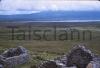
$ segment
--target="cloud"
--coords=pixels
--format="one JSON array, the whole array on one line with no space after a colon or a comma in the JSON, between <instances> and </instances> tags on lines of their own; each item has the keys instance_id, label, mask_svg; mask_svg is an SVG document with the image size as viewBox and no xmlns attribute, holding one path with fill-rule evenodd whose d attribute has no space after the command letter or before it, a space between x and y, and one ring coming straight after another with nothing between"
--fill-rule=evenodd
<instances>
[{"instance_id":1,"label":"cloud","mask_svg":"<svg viewBox=\"0 0 100 68\"><path fill-rule=\"evenodd\" d=\"M26 14L37 13L41 11L19 11L13 10L11 11L0 11L0 15L7 15L20 14Z\"/></svg>"},{"instance_id":2,"label":"cloud","mask_svg":"<svg viewBox=\"0 0 100 68\"><path fill-rule=\"evenodd\" d=\"M8 13L10 12L11 15L11 11L13 15L15 11L15 13L21 13L21 11L29 11L30 13L34 11L46 11L50 10L51 11L63 10L70 11L68 10L75 11L91 11L95 10L99 11L100 9L99 10L100 6L100 2L98 1L72 1L58 0L2 0L0 4L0 12L4 11Z\"/></svg>"}]
</instances>

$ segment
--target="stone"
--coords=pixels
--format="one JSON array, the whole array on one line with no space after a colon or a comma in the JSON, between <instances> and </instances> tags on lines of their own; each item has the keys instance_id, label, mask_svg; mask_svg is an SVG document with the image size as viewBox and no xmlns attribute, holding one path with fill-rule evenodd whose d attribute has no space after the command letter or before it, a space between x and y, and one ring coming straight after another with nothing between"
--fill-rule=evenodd
<instances>
[{"instance_id":1,"label":"stone","mask_svg":"<svg viewBox=\"0 0 100 68\"><path fill-rule=\"evenodd\" d=\"M89 63L86 68L93 68L93 64L91 63Z\"/></svg>"},{"instance_id":2,"label":"stone","mask_svg":"<svg viewBox=\"0 0 100 68\"><path fill-rule=\"evenodd\" d=\"M85 48L86 47L82 45L78 45L72 48L72 49L67 56L67 65L68 67L75 66L78 68L86 68L86 67L90 62L91 61L93 60L93 56L91 51Z\"/></svg>"},{"instance_id":3,"label":"stone","mask_svg":"<svg viewBox=\"0 0 100 68\"><path fill-rule=\"evenodd\" d=\"M3 65L0 64L0 68L4 68Z\"/></svg>"},{"instance_id":4,"label":"stone","mask_svg":"<svg viewBox=\"0 0 100 68\"><path fill-rule=\"evenodd\" d=\"M83 45L76 45L76 46L72 48L68 54L58 57L53 60L42 62L39 66L38 64L37 68L100 68L100 56L96 55L93 53Z\"/></svg>"},{"instance_id":5,"label":"stone","mask_svg":"<svg viewBox=\"0 0 100 68\"><path fill-rule=\"evenodd\" d=\"M68 56L64 55L63 56L55 58L54 60L59 67L60 68L65 68L67 63L67 57Z\"/></svg>"},{"instance_id":6,"label":"stone","mask_svg":"<svg viewBox=\"0 0 100 68\"><path fill-rule=\"evenodd\" d=\"M95 56L97 57L94 57L92 62L93 66L93 68L100 68L100 56Z\"/></svg>"},{"instance_id":7,"label":"stone","mask_svg":"<svg viewBox=\"0 0 100 68\"><path fill-rule=\"evenodd\" d=\"M53 61L46 61L44 62L37 67L39 68L58 68L56 63Z\"/></svg>"},{"instance_id":8,"label":"stone","mask_svg":"<svg viewBox=\"0 0 100 68\"><path fill-rule=\"evenodd\" d=\"M100 68L100 57L99 59L95 58L94 57L94 61L92 61L88 64L86 68Z\"/></svg>"},{"instance_id":9,"label":"stone","mask_svg":"<svg viewBox=\"0 0 100 68\"><path fill-rule=\"evenodd\" d=\"M3 53L0 55L0 64L1 64L6 68L13 68L17 65L23 64L29 61L29 54L27 50L28 49L23 48L25 47L19 46L16 48L11 48L7 50Z\"/></svg>"}]
</instances>

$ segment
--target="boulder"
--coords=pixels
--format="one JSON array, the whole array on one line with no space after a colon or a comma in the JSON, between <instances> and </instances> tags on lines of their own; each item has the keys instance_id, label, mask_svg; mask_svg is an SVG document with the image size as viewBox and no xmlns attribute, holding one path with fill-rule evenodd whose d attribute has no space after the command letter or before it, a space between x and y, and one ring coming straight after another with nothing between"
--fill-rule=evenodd
<instances>
[{"instance_id":1,"label":"boulder","mask_svg":"<svg viewBox=\"0 0 100 68\"><path fill-rule=\"evenodd\" d=\"M93 60L93 56L92 52L88 49L84 48L86 47L82 45L78 45L72 48L72 49L67 56L67 67L76 66L78 68L86 68L86 67L90 62L91 61Z\"/></svg>"},{"instance_id":2,"label":"boulder","mask_svg":"<svg viewBox=\"0 0 100 68\"><path fill-rule=\"evenodd\" d=\"M20 46L16 48L11 48L7 50L3 53L0 55L0 64L1 64L6 68L13 68L17 65L23 64L29 61L29 56L28 52L24 47Z\"/></svg>"}]
</instances>

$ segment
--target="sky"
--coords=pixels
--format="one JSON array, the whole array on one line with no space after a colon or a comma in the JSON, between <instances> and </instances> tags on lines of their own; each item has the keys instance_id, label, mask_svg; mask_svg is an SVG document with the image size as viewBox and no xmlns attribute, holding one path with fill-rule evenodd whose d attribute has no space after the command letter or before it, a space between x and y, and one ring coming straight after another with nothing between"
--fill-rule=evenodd
<instances>
[{"instance_id":1,"label":"sky","mask_svg":"<svg viewBox=\"0 0 100 68\"><path fill-rule=\"evenodd\" d=\"M0 15L6 15L21 14L26 14L37 13L43 11L61 11L59 10L63 11L61 10L68 11L100 11L100 2L98 1L74 1L70 0L72 1L68 0L70 1L66 0L68 1L62 0L1 0L0 5Z\"/></svg>"}]
</instances>

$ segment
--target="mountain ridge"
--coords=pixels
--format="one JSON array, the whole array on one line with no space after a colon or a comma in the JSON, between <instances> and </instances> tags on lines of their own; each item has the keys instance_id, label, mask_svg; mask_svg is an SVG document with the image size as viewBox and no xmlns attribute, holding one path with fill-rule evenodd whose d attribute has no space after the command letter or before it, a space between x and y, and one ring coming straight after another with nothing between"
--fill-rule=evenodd
<instances>
[{"instance_id":1,"label":"mountain ridge","mask_svg":"<svg viewBox=\"0 0 100 68\"><path fill-rule=\"evenodd\" d=\"M37 13L27 14L13 15L0 15L0 21L63 21L78 20L100 20L100 12L98 11L45 11L43 12Z\"/></svg>"}]
</instances>

